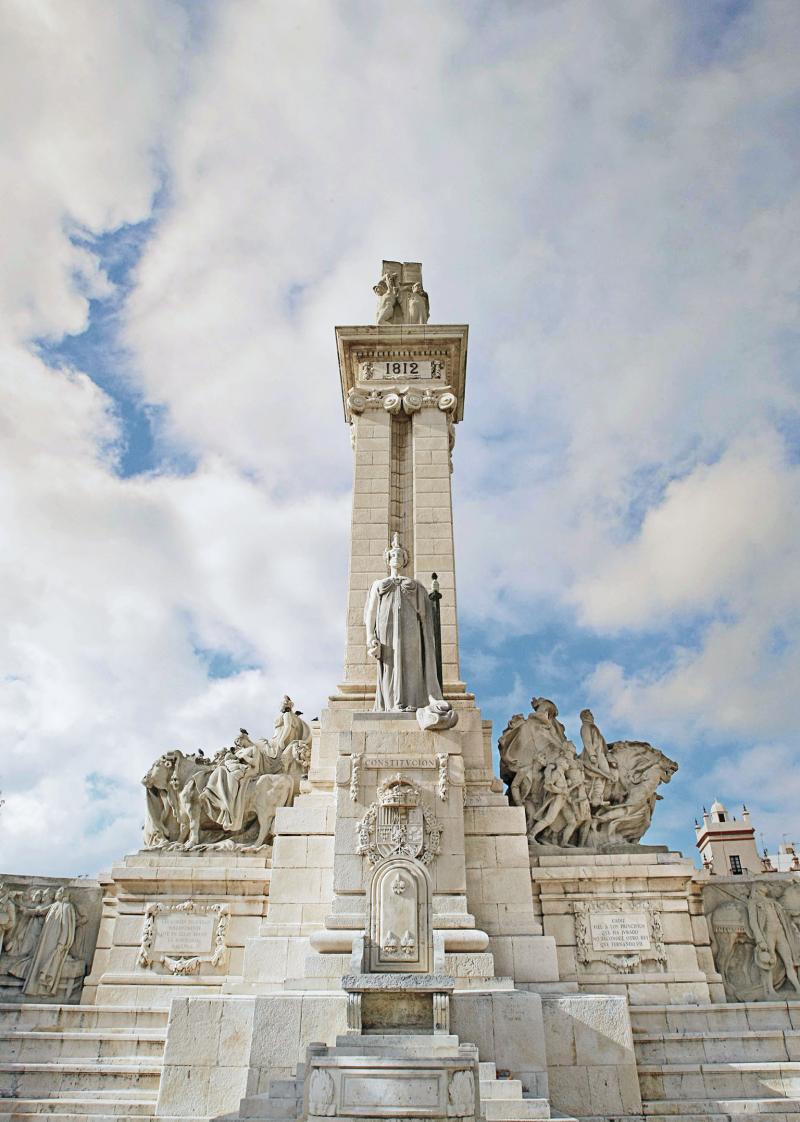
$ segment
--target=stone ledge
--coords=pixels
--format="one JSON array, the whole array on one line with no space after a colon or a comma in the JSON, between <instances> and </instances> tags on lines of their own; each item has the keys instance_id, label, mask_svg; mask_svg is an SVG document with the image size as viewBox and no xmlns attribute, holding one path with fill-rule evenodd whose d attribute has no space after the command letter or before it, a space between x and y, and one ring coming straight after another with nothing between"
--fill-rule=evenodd
<instances>
[{"instance_id":1,"label":"stone ledge","mask_svg":"<svg viewBox=\"0 0 800 1122\"><path fill-rule=\"evenodd\" d=\"M452 992L455 987L454 978L446 974L378 973L374 974L345 974L341 980L342 988L348 992L373 992L401 990L411 992Z\"/></svg>"}]
</instances>

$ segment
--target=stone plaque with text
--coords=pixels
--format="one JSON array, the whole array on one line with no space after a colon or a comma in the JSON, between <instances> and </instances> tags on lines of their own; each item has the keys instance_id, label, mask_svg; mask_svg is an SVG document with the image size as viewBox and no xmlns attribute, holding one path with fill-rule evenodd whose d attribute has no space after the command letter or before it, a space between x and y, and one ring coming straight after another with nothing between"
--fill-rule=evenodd
<instances>
[{"instance_id":1,"label":"stone plaque with text","mask_svg":"<svg viewBox=\"0 0 800 1122\"><path fill-rule=\"evenodd\" d=\"M216 917L209 914L196 914L178 911L159 914L154 917L154 930L153 951L158 952L200 954L210 954L212 950Z\"/></svg>"},{"instance_id":2,"label":"stone plaque with text","mask_svg":"<svg viewBox=\"0 0 800 1122\"><path fill-rule=\"evenodd\" d=\"M648 901L613 898L602 898L588 901L575 901L574 908L577 962L580 970L610 970L616 973L628 974L641 970L666 970L667 958L663 938L660 907Z\"/></svg>"},{"instance_id":3,"label":"stone plaque with text","mask_svg":"<svg viewBox=\"0 0 800 1122\"><path fill-rule=\"evenodd\" d=\"M619 912L615 913L598 913L590 915L589 920L592 946L594 950L624 953L645 950L651 948L650 926L648 917L642 913Z\"/></svg>"}]
</instances>

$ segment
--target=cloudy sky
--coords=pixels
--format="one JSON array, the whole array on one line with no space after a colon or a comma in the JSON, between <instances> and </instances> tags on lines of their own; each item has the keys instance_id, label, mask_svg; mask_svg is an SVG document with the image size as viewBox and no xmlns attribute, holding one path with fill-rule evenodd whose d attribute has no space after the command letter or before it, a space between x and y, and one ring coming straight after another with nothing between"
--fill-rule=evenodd
<instances>
[{"instance_id":1,"label":"cloudy sky","mask_svg":"<svg viewBox=\"0 0 800 1122\"><path fill-rule=\"evenodd\" d=\"M573 738L587 702L608 739L647 738L681 762L647 838L693 852L693 817L715 798L749 806L768 846L800 835L796 692L800 678L800 431L797 365L800 207L800 7L795 0L532 0L528 3L222 0L3 0L0 4L0 243L0 602L0 869L90 875L138 846L144 809L139 777L161 750L229 744L240 726L266 733L285 690L313 717L341 675L351 455L340 403L333 325L371 322L380 259L422 260L434 321L471 324L466 410L455 453L454 490L463 671L497 733L534 693L555 698Z\"/></svg>"}]
</instances>

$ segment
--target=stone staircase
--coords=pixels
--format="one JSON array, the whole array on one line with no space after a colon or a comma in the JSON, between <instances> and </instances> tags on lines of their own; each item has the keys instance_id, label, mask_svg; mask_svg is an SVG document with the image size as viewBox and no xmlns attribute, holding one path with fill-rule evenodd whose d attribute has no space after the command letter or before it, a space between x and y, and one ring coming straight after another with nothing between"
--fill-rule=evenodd
<instances>
[{"instance_id":1,"label":"stone staircase","mask_svg":"<svg viewBox=\"0 0 800 1122\"><path fill-rule=\"evenodd\" d=\"M556 1117L567 1122L577 1122L564 1116L551 1114L548 1100L543 1098L529 1098L524 1095L521 1082L515 1079L498 1078L494 1063L479 1062L479 1075L482 1116L489 1122L547 1122ZM268 1093L243 1099L237 1118L245 1122L294 1122L303 1115L303 1098L306 1064L299 1064L294 1079L275 1079L270 1082ZM368 1038L345 1036L337 1038L336 1054L361 1053ZM457 1036L418 1038L427 1041L429 1050L445 1048L445 1040L451 1048L458 1048ZM399 1038L382 1038L399 1042Z\"/></svg>"},{"instance_id":2,"label":"stone staircase","mask_svg":"<svg viewBox=\"0 0 800 1122\"><path fill-rule=\"evenodd\" d=\"M705 1006L633 1006L631 1016L644 1116L663 1122L699 1122L710 1118L719 1122L747 1115L766 1115L770 1122L798 1122L800 1118L800 1002L777 1001Z\"/></svg>"},{"instance_id":3,"label":"stone staircase","mask_svg":"<svg viewBox=\"0 0 800 1122\"><path fill-rule=\"evenodd\" d=\"M73 1122L98 1122L148 1118L154 1114L161 1072L168 1012L160 1010L102 1006L13 1004L0 1005L0 1122L17 1122L42 1116Z\"/></svg>"}]
</instances>

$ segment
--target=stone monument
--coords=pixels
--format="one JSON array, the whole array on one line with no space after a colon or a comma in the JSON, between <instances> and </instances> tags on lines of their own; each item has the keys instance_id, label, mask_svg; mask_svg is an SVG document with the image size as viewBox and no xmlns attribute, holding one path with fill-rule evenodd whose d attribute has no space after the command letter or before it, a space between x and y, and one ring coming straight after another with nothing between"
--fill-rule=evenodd
<instances>
[{"instance_id":1,"label":"stone monument","mask_svg":"<svg viewBox=\"0 0 800 1122\"><path fill-rule=\"evenodd\" d=\"M343 411L353 450L354 479L343 676L318 718L307 723L288 695L278 705L271 736L240 734L212 757L186 746L160 753L145 776L145 845L102 877L102 919L77 1021L66 1006L7 1004L13 1059L0 1064L0 1090L14 1119L44 1112L82 1121L113 1105L116 1116L302 1122L414 1119L507 1122L551 1119L612 1120L728 1118L737 1112L770 1112L776 1121L798 1115L777 1111L800 1087L791 1058L800 1011L786 1000L796 990L796 903L789 883L778 894L755 884L735 900L709 896L690 862L662 846L641 844L659 796L678 765L647 741L606 741L589 710L581 712L581 752L569 741L553 700L535 697L530 715L514 714L500 738L500 778L494 773L492 734L460 676L451 486L455 429L464 417L468 328L431 323L420 263L382 262L376 324L336 328ZM7 888L0 892L0 934L14 964L25 953L31 993L57 995L75 951L80 905ZM780 1039L763 1037L755 1000Z\"/></svg>"}]
</instances>

